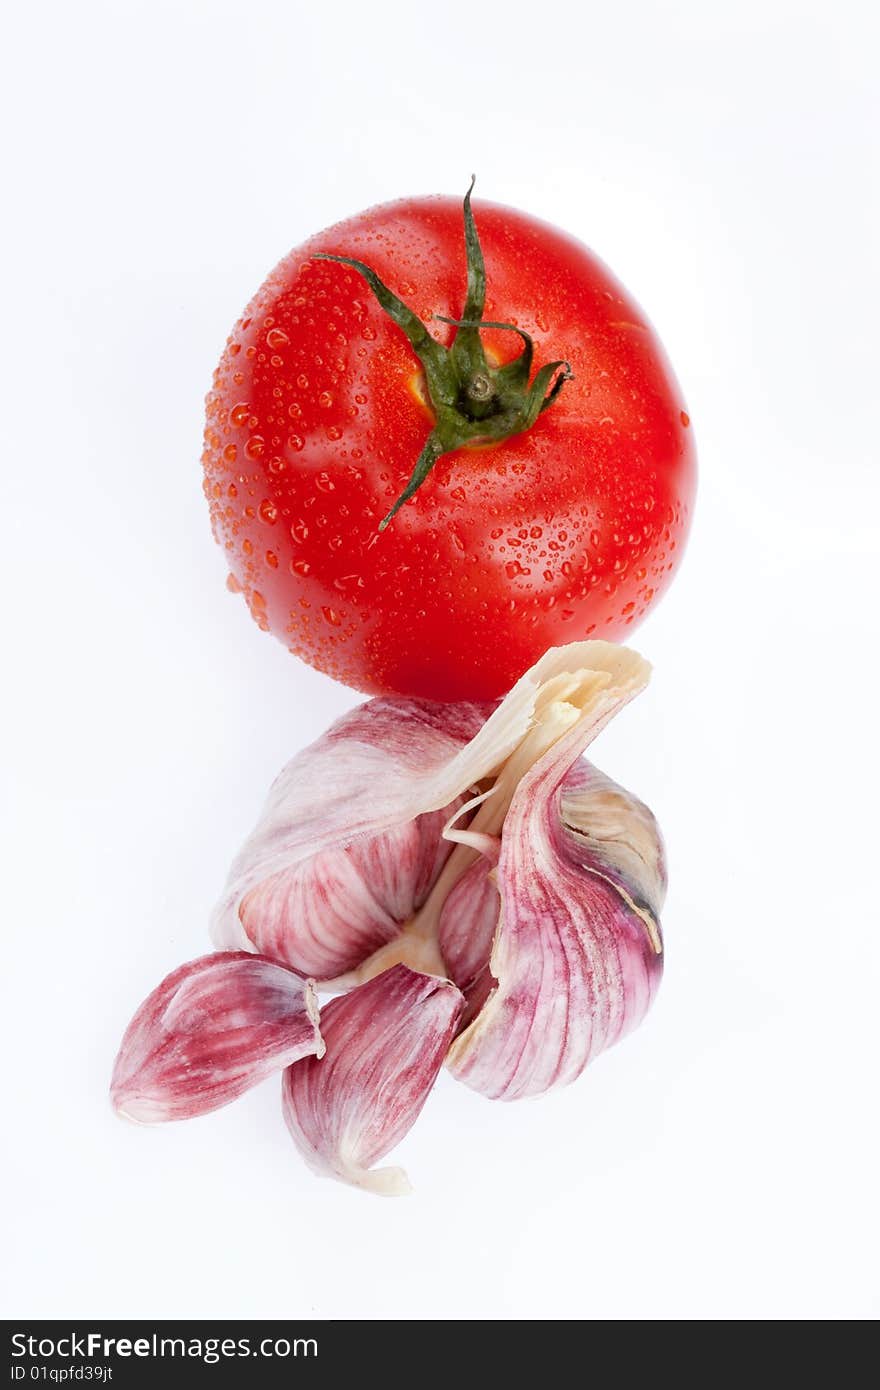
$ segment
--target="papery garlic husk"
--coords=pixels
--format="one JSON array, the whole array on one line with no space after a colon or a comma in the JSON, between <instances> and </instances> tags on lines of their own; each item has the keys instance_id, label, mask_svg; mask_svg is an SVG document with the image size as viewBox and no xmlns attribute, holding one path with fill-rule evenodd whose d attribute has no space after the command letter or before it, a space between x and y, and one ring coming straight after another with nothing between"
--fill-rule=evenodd
<instances>
[{"instance_id":1,"label":"papery garlic husk","mask_svg":"<svg viewBox=\"0 0 880 1390\"><path fill-rule=\"evenodd\" d=\"M323 1056L324 1046L318 1027L318 1009L313 986L274 961L240 951L203 956L173 971L143 1002L126 1030L114 1067L110 1096L118 1112L143 1124L190 1118L224 1106L267 1076L308 1055Z\"/></svg>"}]
</instances>

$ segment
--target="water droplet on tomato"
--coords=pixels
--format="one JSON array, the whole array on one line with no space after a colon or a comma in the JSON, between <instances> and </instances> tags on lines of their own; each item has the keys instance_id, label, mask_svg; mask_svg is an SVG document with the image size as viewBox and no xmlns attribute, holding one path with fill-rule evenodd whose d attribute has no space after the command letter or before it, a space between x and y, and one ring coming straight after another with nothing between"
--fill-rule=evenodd
<instances>
[{"instance_id":1,"label":"water droplet on tomato","mask_svg":"<svg viewBox=\"0 0 880 1390\"><path fill-rule=\"evenodd\" d=\"M226 581L226 586L229 592L236 594L242 592L242 587L237 578L231 571L227 576Z\"/></svg>"},{"instance_id":2,"label":"water droplet on tomato","mask_svg":"<svg viewBox=\"0 0 880 1390\"><path fill-rule=\"evenodd\" d=\"M292 451L297 452L301 451L304 447L304 442L303 438L296 434L292 434L288 436L287 445Z\"/></svg>"},{"instance_id":3,"label":"water droplet on tomato","mask_svg":"<svg viewBox=\"0 0 880 1390\"><path fill-rule=\"evenodd\" d=\"M327 431L328 438L334 441L338 440L342 438L342 430L337 426L330 426Z\"/></svg>"},{"instance_id":4,"label":"water droplet on tomato","mask_svg":"<svg viewBox=\"0 0 880 1390\"><path fill-rule=\"evenodd\" d=\"M298 543L303 543L307 538L309 534L309 528L303 520L299 519L290 524L290 532L293 540Z\"/></svg>"},{"instance_id":5,"label":"water droplet on tomato","mask_svg":"<svg viewBox=\"0 0 880 1390\"><path fill-rule=\"evenodd\" d=\"M273 502L268 499L264 499L259 506L259 515L261 520L268 525L273 525L277 522L278 513L277 508Z\"/></svg>"},{"instance_id":6,"label":"water droplet on tomato","mask_svg":"<svg viewBox=\"0 0 880 1390\"><path fill-rule=\"evenodd\" d=\"M519 576L523 573L522 567L518 561L514 560L509 562L505 566L505 572L508 578L513 579Z\"/></svg>"},{"instance_id":7,"label":"water droplet on tomato","mask_svg":"<svg viewBox=\"0 0 880 1390\"><path fill-rule=\"evenodd\" d=\"M278 557L273 551L267 550L265 554L265 559L267 564L270 568L277 569L278 567Z\"/></svg>"},{"instance_id":8,"label":"water droplet on tomato","mask_svg":"<svg viewBox=\"0 0 880 1390\"><path fill-rule=\"evenodd\" d=\"M680 413L680 420L683 427L687 428L690 424L690 417L683 409Z\"/></svg>"},{"instance_id":9,"label":"water droplet on tomato","mask_svg":"<svg viewBox=\"0 0 880 1390\"><path fill-rule=\"evenodd\" d=\"M325 620L329 624L335 627L341 626L342 622L342 617L333 607L323 606L321 610Z\"/></svg>"},{"instance_id":10,"label":"water droplet on tomato","mask_svg":"<svg viewBox=\"0 0 880 1390\"><path fill-rule=\"evenodd\" d=\"M250 406L246 403L239 403L233 407L230 413L230 421L236 427L243 427L246 423L250 414Z\"/></svg>"},{"instance_id":11,"label":"water droplet on tomato","mask_svg":"<svg viewBox=\"0 0 880 1390\"><path fill-rule=\"evenodd\" d=\"M310 563L301 559L295 559L290 562L290 568L291 572L302 577L306 577L310 573L311 567Z\"/></svg>"},{"instance_id":12,"label":"water droplet on tomato","mask_svg":"<svg viewBox=\"0 0 880 1390\"><path fill-rule=\"evenodd\" d=\"M327 472L322 472L317 475L315 484L321 492L328 493L335 490L335 484Z\"/></svg>"},{"instance_id":13,"label":"water droplet on tomato","mask_svg":"<svg viewBox=\"0 0 880 1390\"><path fill-rule=\"evenodd\" d=\"M333 402L333 394L329 391L325 391L320 393L318 398L318 402L321 407L326 409L332 406Z\"/></svg>"},{"instance_id":14,"label":"water droplet on tomato","mask_svg":"<svg viewBox=\"0 0 880 1390\"><path fill-rule=\"evenodd\" d=\"M237 449L235 443L229 443L224 449L223 456L226 461L230 463L234 463L237 456Z\"/></svg>"},{"instance_id":15,"label":"water droplet on tomato","mask_svg":"<svg viewBox=\"0 0 880 1390\"><path fill-rule=\"evenodd\" d=\"M265 449L265 441L263 437L259 435L252 435L249 439L245 447L245 454L250 458L255 460L263 456Z\"/></svg>"},{"instance_id":16,"label":"water droplet on tomato","mask_svg":"<svg viewBox=\"0 0 880 1390\"><path fill-rule=\"evenodd\" d=\"M273 327L267 334L266 340L267 346L273 349L277 349L286 345L290 342L288 336L281 328Z\"/></svg>"}]
</instances>

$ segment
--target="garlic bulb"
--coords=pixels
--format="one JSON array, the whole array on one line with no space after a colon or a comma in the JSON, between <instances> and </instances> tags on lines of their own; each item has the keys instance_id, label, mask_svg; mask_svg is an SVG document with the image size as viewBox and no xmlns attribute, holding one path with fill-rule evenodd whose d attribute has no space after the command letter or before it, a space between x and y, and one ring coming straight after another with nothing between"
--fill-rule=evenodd
<instances>
[{"instance_id":1,"label":"garlic bulb","mask_svg":"<svg viewBox=\"0 0 880 1390\"><path fill-rule=\"evenodd\" d=\"M645 806L580 757L612 716L646 685L650 668L635 652L604 642L585 642L548 651L497 706L375 699L349 713L286 767L273 786L259 822L234 863L212 926L218 962L234 975L256 958L288 981L266 1015L277 1031L270 1046L254 1043L251 996L242 1011L239 1042L225 1025L221 991L217 1023L209 1011L176 1010L171 1028L156 999L188 971L204 972L205 960L177 972L143 1005L122 1045L114 1084L117 1107L140 1118L175 1118L214 1107L273 1069L284 1070L284 1113L294 1139L313 1169L385 1194L409 1190L402 1170L372 1168L411 1127L444 1061L456 1077L491 1098L515 1099L573 1081L590 1059L638 1023L651 1003L663 966L658 916L665 890L664 854L656 822ZM321 1011L321 1042L306 1033L314 989L338 993ZM173 1035L174 1067L156 1063Z\"/></svg>"}]
</instances>

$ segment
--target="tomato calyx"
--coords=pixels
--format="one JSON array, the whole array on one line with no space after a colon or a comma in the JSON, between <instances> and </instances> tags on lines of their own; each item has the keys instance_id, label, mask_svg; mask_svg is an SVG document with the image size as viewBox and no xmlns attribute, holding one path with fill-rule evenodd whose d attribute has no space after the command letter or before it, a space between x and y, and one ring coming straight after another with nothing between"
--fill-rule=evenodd
<instances>
[{"instance_id":1,"label":"tomato calyx","mask_svg":"<svg viewBox=\"0 0 880 1390\"><path fill-rule=\"evenodd\" d=\"M369 265L341 254L315 253L315 258L333 261L353 268L364 278L384 311L403 331L421 362L435 422L404 490L378 526L383 531L401 507L415 494L441 455L465 447L497 442L531 429L540 414L556 400L563 386L573 375L567 361L557 360L544 364L529 382L535 347L529 334L513 324L482 319L486 292L485 265L471 206L474 177L463 201L468 290L461 319L433 316L457 329L452 343L447 349L430 334L419 316L387 287ZM517 359L495 368L487 360L480 333L486 328L516 332L524 345Z\"/></svg>"}]
</instances>

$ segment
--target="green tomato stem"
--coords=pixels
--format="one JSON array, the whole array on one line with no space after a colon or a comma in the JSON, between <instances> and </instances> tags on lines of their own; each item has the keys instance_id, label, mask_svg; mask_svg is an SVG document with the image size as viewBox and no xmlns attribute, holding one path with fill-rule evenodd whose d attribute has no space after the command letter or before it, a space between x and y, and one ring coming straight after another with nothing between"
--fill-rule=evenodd
<instances>
[{"instance_id":1,"label":"green tomato stem","mask_svg":"<svg viewBox=\"0 0 880 1390\"><path fill-rule=\"evenodd\" d=\"M474 177L464 198L464 227L467 268L467 290L463 316L459 319L436 315L437 319L457 328L452 344L447 349L430 334L419 316L386 286L368 265L349 256L315 252L315 257L349 266L364 278L384 311L405 333L424 370L428 393L436 421L403 492L378 526L381 532L421 485L441 455L471 445L498 442L532 428L539 415L554 402L572 374L569 364L561 359L543 365L529 385L535 346L529 334L513 324L482 319L486 289L485 264L471 206ZM523 343L523 352L511 362L494 369L487 361L480 334L486 328L517 332Z\"/></svg>"}]
</instances>

